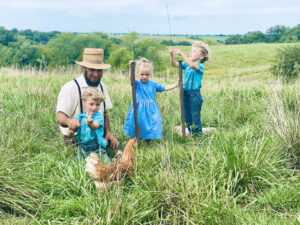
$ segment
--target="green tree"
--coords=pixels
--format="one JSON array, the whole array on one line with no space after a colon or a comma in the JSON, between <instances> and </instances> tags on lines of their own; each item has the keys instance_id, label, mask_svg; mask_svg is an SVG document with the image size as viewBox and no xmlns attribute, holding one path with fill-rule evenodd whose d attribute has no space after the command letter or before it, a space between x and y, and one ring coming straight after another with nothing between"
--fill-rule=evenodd
<instances>
[{"instance_id":1,"label":"green tree","mask_svg":"<svg viewBox=\"0 0 300 225\"><path fill-rule=\"evenodd\" d=\"M266 32L266 38L268 42L278 42L288 28L289 27L287 27L283 25L275 25L277 26L273 26L269 28Z\"/></svg>"},{"instance_id":2,"label":"green tree","mask_svg":"<svg viewBox=\"0 0 300 225\"><path fill-rule=\"evenodd\" d=\"M120 70L124 71L128 70L128 61L132 59L132 55L130 51L126 48L118 48L111 52L109 57L107 61L112 65L112 69L115 70Z\"/></svg>"},{"instance_id":3,"label":"green tree","mask_svg":"<svg viewBox=\"0 0 300 225\"><path fill-rule=\"evenodd\" d=\"M265 34L264 34L260 31L256 31L252 32L248 32L245 36L244 34L243 43L254 43L265 42L266 40Z\"/></svg>"},{"instance_id":4,"label":"green tree","mask_svg":"<svg viewBox=\"0 0 300 225\"><path fill-rule=\"evenodd\" d=\"M14 49L7 46L5 46L1 44L0 45L0 66L8 66L12 64L13 57L15 53Z\"/></svg>"},{"instance_id":5,"label":"green tree","mask_svg":"<svg viewBox=\"0 0 300 225\"><path fill-rule=\"evenodd\" d=\"M234 34L236 35L231 36L225 40L225 44L227 45L232 44L239 44L243 43L243 36L239 34Z\"/></svg>"},{"instance_id":6,"label":"green tree","mask_svg":"<svg viewBox=\"0 0 300 225\"><path fill-rule=\"evenodd\" d=\"M40 56L44 56L48 66L53 67L57 66L58 65L67 65L71 63L74 63L74 60L77 59L80 54L79 50L74 47L72 43L72 42L76 35L71 33L62 33L55 38L50 40L47 45L42 48L39 54Z\"/></svg>"},{"instance_id":7,"label":"green tree","mask_svg":"<svg viewBox=\"0 0 300 225\"><path fill-rule=\"evenodd\" d=\"M144 57L152 61L155 68L155 70L163 70L164 66L164 65L161 53L162 50L166 50L166 47L156 42L151 39L146 39L138 41L134 47L135 58Z\"/></svg>"},{"instance_id":8,"label":"green tree","mask_svg":"<svg viewBox=\"0 0 300 225\"><path fill-rule=\"evenodd\" d=\"M133 59L136 59L137 57L135 53L135 48L137 41L138 43L139 38L139 34L136 32L129 32L124 38L122 43L122 47L123 46L130 50L131 53L133 57Z\"/></svg>"},{"instance_id":9,"label":"green tree","mask_svg":"<svg viewBox=\"0 0 300 225\"><path fill-rule=\"evenodd\" d=\"M300 39L300 24L298 24L298 25L291 29L287 29L280 39L280 42L298 42Z\"/></svg>"},{"instance_id":10,"label":"green tree","mask_svg":"<svg viewBox=\"0 0 300 225\"><path fill-rule=\"evenodd\" d=\"M86 48L105 48L105 44L107 37L107 35L103 35L102 33L94 33L90 34L79 34L75 36L73 40L71 40L71 43L70 43L77 52L77 57L73 59L75 60L80 60L82 59L83 49ZM108 55L108 52L105 51L105 59Z\"/></svg>"},{"instance_id":11,"label":"green tree","mask_svg":"<svg viewBox=\"0 0 300 225\"><path fill-rule=\"evenodd\" d=\"M38 50L38 46L34 45L31 44L29 40L27 40L23 42L22 43L16 52L13 57L12 63L14 64L23 66L28 65L36 66L38 63L37 64Z\"/></svg>"},{"instance_id":12,"label":"green tree","mask_svg":"<svg viewBox=\"0 0 300 225\"><path fill-rule=\"evenodd\" d=\"M7 46L10 42L15 42L16 40L16 38L13 32L10 31L5 29L4 27L0 27L0 44Z\"/></svg>"}]
</instances>

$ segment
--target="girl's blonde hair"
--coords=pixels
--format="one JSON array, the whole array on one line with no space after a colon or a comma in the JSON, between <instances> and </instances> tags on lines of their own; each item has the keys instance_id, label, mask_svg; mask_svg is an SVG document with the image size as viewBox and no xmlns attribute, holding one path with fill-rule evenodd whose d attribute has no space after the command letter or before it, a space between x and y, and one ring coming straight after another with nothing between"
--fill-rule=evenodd
<instances>
[{"instance_id":1,"label":"girl's blonde hair","mask_svg":"<svg viewBox=\"0 0 300 225\"><path fill-rule=\"evenodd\" d=\"M137 62L136 70L137 74L139 70L141 67L149 68L150 70L150 74L152 74L153 70L153 65L148 59L144 58L140 58Z\"/></svg>"},{"instance_id":2,"label":"girl's blonde hair","mask_svg":"<svg viewBox=\"0 0 300 225\"><path fill-rule=\"evenodd\" d=\"M192 45L192 47L196 47L199 48L203 56L203 60L202 58L201 63L203 63L207 61L210 57L210 52L207 44L204 43L200 41L196 41L198 42L194 42Z\"/></svg>"},{"instance_id":3,"label":"girl's blonde hair","mask_svg":"<svg viewBox=\"0 0 300 225\"><path fill-rule=\"evenodd\" d=\"M99 89L92 87L88 87L84 93L82 95L82 100L85 101L86 101L91 98L91 99L97 103L100 103L104 101L105 100L105 96L101 93Z\"/></svg>"}]
</instances>

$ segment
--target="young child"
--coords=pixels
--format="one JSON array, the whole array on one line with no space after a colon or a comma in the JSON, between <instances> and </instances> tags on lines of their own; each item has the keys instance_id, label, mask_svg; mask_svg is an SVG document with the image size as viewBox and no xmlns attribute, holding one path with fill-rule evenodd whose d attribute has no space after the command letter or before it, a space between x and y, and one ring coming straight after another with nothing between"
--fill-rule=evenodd
<instances>
[{"instance_id":1,"label":"young child","mask_svg":"<svg viewBox=\"0 0 300 225\"><path fill-rule=\"evenodd\" d=\"M148 146L150 145L151 139L162 139L162 121L160 111L155 98L157 92L169 91L179 86L178 82L171 85L164 86L154 81L150 81L149 78L152 72L152 65L147 59L143 58L137 62L136 73L140 79L135 81L136 87L137 111L138 117L139 131L139 135L141 139L145 139ZM135 124L134 117L133 104L132 102L125 121L124 130L124 134L135 138ZM129 65L134 62L130 61Z\"/></svg>"},{"instance_id":2,"label":"young child","mask_svg":"<svg viewBox=\"0 0 300 225\"><path fill-rule=\"evenodd\" d=\"M80 122L81 127L77 131L77 142L79 143L78 152L80 158L84 158L92 152L98 153L103 162L107 164L111 164L111 161L107 154L106 149L106 141L103 136L104 132L104 116L99 112L100 104L104 101L105 97L97 88L89 87L82 95L82 101L87 111L78 115L76 119Z\"/></svg>"},{"instance_id":3,"label":"young child","mask_svg":"<svg viewBox=\"0 0 300 225\"><path fill-rule=\"evenodd\" d=\"M202 132L201 115L201 109L203 101L200 93L201 83L204 71L203 63L207 61L210 58L208 46L201 42L195 42L192 46L189 57L188 57L179 49L170 47L169 49L171 65L175 67L179 67L179 63L174 60L174 55L179 55L184 61L182 64L182 69L184 70L183 85L183 95L184 113L185 121L187 125L189 132L193 134L197 134Z\"/></svg>"}]
</instances>

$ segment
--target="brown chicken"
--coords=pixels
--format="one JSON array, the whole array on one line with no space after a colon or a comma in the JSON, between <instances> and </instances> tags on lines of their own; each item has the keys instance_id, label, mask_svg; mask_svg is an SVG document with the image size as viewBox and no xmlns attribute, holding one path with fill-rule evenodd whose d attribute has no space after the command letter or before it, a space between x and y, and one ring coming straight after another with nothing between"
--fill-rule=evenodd
<instances>
[{"instance_id":1,"label":"brown chicken","mask_svg":"<svg viewBox=\"0 0 300 225\"><path fill-rule=\"evenodd\" d=\"M122 157L117 162L107 165L102 164L97 153L91 153L86 159L86 170L94 181L97 188L104 190L108 189L118 182L122 180L122 178L126 178L130 176L133 172L134 158L134 151L137 143L135 138L130 140L129 140L122 154Z\"/></svg>"}]
</instances>

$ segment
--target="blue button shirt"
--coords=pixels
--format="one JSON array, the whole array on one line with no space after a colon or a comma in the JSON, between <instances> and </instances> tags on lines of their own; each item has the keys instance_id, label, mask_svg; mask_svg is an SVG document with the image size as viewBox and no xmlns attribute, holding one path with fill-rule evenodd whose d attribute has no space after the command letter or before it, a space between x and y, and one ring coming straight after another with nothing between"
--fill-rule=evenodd
<instances>
[{"instance_id":1,"label":"blue button shirt","mask_svg":"<svg viewBox=\"0 0 300 225\"><path fill-rule=\"evenodd\" d=\"M99 129L93 130L86 124L85 119L87 119L88 118L85 111L84 113L79 114L76 119L80 121L81 127L78 129L77 134L77 141L80 142L86 142L94 140L96 137L98 142L101 147L106 148L106 141L104 137L104 117L101 113L97 112L93 114L90 118L94 120L92 121L95 123L99 123L100 125Z\"/></svg>"},{"instance_id":2,"label":"blue button shirt","mask_svg":"<svg viewBox=\"0 0 300 225\"><path fill-rule=\"evenodd\" d=\"M201 82L203 75L204 71L204 67L202 63L198 62L197 63L198 68L199 66L199 70L197 70L190 68L186 62L183 62L182 64L182 68L184 71L183 86L183 90L193 90L200 89L201 87Z\"/></svg>"}]
</instances>

